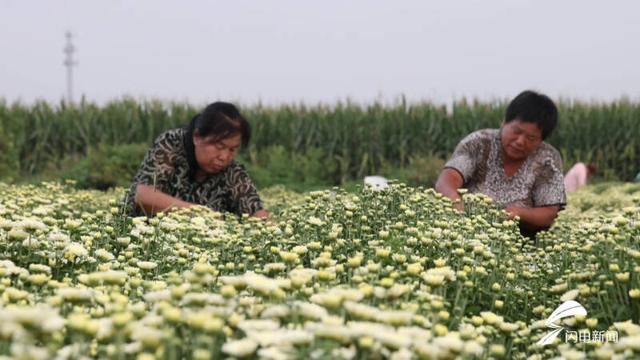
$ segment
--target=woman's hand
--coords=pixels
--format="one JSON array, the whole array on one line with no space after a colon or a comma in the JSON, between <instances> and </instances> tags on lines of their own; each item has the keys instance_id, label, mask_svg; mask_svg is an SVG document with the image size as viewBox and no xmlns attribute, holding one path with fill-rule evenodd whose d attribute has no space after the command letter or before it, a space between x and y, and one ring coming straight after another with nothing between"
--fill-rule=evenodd
<instances>
[{"instance_id":1,"label":"woman's hand","mask_svg":"<svg viewBox=\"0 0 640 360\"><path fill-rule=\"evenodd\" d=\"M263 209L261 209L252 214L251 213L251 217L255 217L257 218L264 219L268 220L270 216L269 212L267 210Z\"/></svg>"},{"instance_id":2,"label":"woman's hand","mask_svg":"<svg viewBox=\"0 0 640 360\"><path fill-rule=\"evenodd\" d=\"M159 212L174 208L188 208L195 204L190 203L169 195L149 185L138 184L136 188L135 202L144 209L145 213L149 215L154 215Z\"/></svg>"},{"instance_id":3,"label":"woman's hand","mask_svg":"<svg viewBox=\"0 0 640 360\"><path fill-rule=\"evenodd\" d=\"M521 222L529 228L535 230L544 230L550 228L558 214L560 207L556 205L552 206L538 207L529 208L513 206L508 206L504 209L507 213L510 219L514 219L519 218Z\"/></svg>"}]
</instances>

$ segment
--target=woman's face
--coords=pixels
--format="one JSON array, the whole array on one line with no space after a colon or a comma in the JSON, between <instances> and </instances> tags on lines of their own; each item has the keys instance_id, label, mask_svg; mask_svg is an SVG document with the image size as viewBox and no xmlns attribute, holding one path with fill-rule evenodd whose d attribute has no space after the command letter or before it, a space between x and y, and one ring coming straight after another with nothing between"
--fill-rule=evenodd
<instances>
[{"instance_id":1,"label":"woman's face","mask_svg":"<svg viewBox=\"0 0 640 360\"><path fill-rule=\"evenodd\" d=\"M214 137L204 137L194 134L193 139L195 150L195 155L199 168L207 174L215 174L224 170L231 162L234 159L241 144L241 135L237 134L221 140L216 141Z\"/></svg>"},{"instance_id":2,"label":"woman's face","mask_svg":"<svg viewBox=\"0 0 640 360\"><path fill-rule=\"evenodd\" d=\"M507 123L503 122L501 129L501 140L503 152L508 159L513 160L521 160L525 159L534 151L535 151L542 142L542 132L536 123L525 122L518 119L516 119Z\"/></svg>"}]
</instances>

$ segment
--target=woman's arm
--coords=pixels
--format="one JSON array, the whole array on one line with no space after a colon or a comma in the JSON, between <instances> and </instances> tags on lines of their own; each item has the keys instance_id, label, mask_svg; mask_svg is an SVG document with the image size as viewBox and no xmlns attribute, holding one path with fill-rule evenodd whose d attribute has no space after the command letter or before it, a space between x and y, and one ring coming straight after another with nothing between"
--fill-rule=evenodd
<instances>
[{"instance_id":1,"label":"woman's arm","mask_svg":"<svg viewBox=\"0 0 640 360\"><path fill-rule=\"evenodd\" d=\"M245 168L240 164L234 162L227 173L226 178L226 184L230 191L231 208L228 210L239 215L248 214L252 217L265 219L269 217L269 213L264 207L262 202L259 196L255 185L249 176Z\"/></svg>"},{"instance_id":2,"label":"woman's arm","mask_svg":"<svg viewBox=\"0 0 640 360\"><path fill-rule=\"evenodd\" d=\"M545 230L551 227L561 207L555 204L554 206L549 206L529 208L517 207L506 207L505 210L512 217L518 216L527 229L538 231L539 230Z\"/></svg>"},{"instance_id":3,"label":"woman's arm","mask_svg":"<svg viewBox=\"0 0 640 360\"><path fill-rule=\"evenodd\" d=\"M463 203L460 201L461 197L457 190L463 186L463 179L459 172L453 169L449 168L443 169L438 178L435 186L435 190L455 202L454 207L459 210L463 210Z\"/></svg>"},{"instance_id":4,"label":"woman's arm","mask_svg":"<svg viewBox=\"0 0 640 360\"><path fill-rule=\"evenodd\" d=\"M172 208L186 208L192 206L193 204L171 196L149 185L139 184L136 187L135 202L144 209L145 213L149 215L154 215L159 212Z\"/></svg>"}]
</instances>

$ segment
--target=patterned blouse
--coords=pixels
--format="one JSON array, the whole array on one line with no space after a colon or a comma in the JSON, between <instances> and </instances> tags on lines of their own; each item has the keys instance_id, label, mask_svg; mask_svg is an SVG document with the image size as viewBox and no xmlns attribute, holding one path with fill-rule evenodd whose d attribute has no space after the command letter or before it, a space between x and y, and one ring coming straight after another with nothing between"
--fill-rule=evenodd
<instances>
[{"instance_id":1,"label":"patterned blouse","mask_svg":"<svg viewBox=\"0 0 640 360\"><path fill-rule=\"evenodd\" d=\"M186 129L179 128L167 131L159 136L154 142L152 148L148 151L128 193L126 202L128 214L132 216L143 216L145 211L134 202L137 184L143 184L153 186L160 191L188 202L207 206L213 210L231 212L238 215L245 214L252 214L264 207L258 195L256 188L242 165L234 161L224 170L216 174L209 176L200 182L193 179L194 168L192 169L195 159L193 151L189 155L186 144Z\"/></svg>"},{"instance_id":2,"label":"patterned blouse","mask_svg":"<svg viewBox=\"0 0 640 360\"><path fill-rule=\"evenodd\" d=\"M462 176L464 180L464 186L471 192L484 194L492 198L499 206L538 207L557 205L562 209L566 203L562 169L562 160L558 151L552 146L544 142L532 153L528 157L514 175L510 177L506 176L504 169L500 133L498 129L486 129L473 132L463 139L457 146L450 160L445 164L445 168L451 168L457 170Z\"/></svg>"}]
</instances>

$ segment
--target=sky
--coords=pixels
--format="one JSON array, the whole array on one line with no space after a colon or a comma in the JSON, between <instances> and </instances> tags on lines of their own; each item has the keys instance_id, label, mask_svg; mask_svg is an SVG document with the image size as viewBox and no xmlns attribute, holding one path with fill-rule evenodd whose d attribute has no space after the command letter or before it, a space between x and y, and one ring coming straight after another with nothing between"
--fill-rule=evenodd
<instances>
[{"instance_id":1,"label":"sky","mask_svg":"<svg viewBox=\"0 0 640 360\"><path fill-rule=\"evenodd\" d=\"M393 102L404 96L410 101L433 101L445 104L463 97L485 99L508 99L525 89L534 89L554 97L607 102L622 96L640 99L640 1L628 0L476 0L424 1L334 0L312 1L298 0L174 1L166 0L0 0L0 99L30 103L38 98L57 103L67 94L64 62L65 31L72 31L77 65L73 70L74 97L102 103L127 96L168 101L186 101L196 104L222 100L251 104L332 103L349 99L358 103Z\"/></svg>"}]
</instances>

